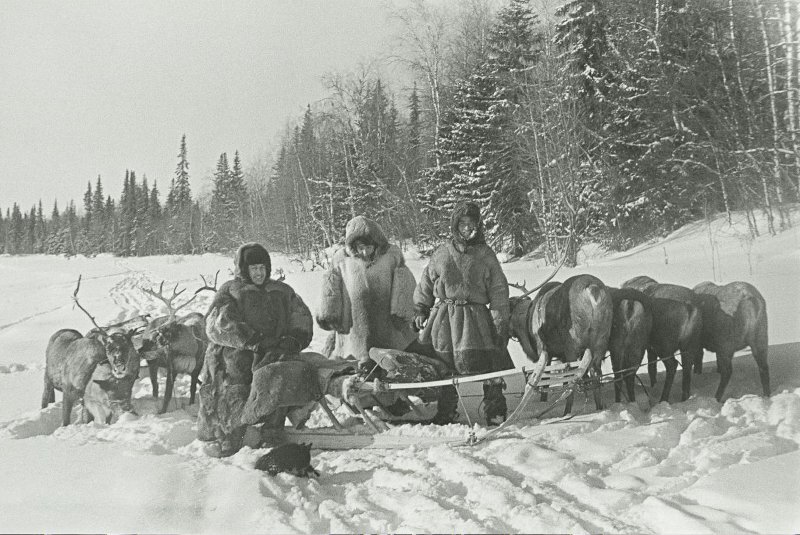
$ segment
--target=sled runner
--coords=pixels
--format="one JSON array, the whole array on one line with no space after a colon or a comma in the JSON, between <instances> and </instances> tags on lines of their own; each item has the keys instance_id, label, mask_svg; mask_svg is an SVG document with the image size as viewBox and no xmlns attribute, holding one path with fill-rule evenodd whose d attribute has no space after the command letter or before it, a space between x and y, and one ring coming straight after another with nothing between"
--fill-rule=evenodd
<instances>
[{"instance_id":1,"label":"sled runner","mask_svg":"<svg viewBox=\"0 0 800 535\"><path fill-rule=\"evenodd\" d=\"M438 373L433 362L419 355L394 350L372 349L370 356L388 373L385 380L349 376L340 381L341 398L353 416L344 423L336 417L324 397L319 402L331 423L331 427L297 429L286 428L286 438L292 442L311 443L315 449L349 449L353 448L400 449L412 446L431 446L440 444L461 445L473 445L501 435L524 416L528 418L540 418L576 389L591 365L591 354L587 350L579 362L546 364L543 358L532 366L475 375L428 379ZM427 406L411 402L412 397L424 400L440 386L455 386L459 396L459 411L463 414L462 422L469 425L469 431L454 437L452 428L429 425L431 413L424 410ZM506 395L511 412L505 422L482 433L474 424L479 421L481 385L486 379L503 378L514 385ZM398 418L388 415L378 400L388 394L394 394L410 404L410 412ZM541 391L556 396L555 400L542 409L534 411L527 408Z\"/></svg>"}]
</instances>

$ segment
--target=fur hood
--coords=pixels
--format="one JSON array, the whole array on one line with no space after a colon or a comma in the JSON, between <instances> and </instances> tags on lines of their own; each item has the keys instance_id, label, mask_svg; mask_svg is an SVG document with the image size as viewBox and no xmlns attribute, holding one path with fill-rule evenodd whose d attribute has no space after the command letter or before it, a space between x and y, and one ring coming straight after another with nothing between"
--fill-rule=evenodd
<instances>
[{"instance_id":1,"label":"fur hood","mask_svg":"<svg viewBox=\"0 0 800 535\"><path fill-rule=\"evenodd\" d=\"M356 216L347 222L345 233L345 248L348 256L356 256L355 244L356 239L369 242L375 245L376 249L376 256L382 255L387 251L389 244L382 229L378 223L363 216Z\"/></svg>"},{"instance_id":2,"label":"fur hood","mask_svg":"<svg viewBox=\"0 0 800 535\"><path fill-rule=\"evenodd\" d=\"M265 263L267 274L267 280L269 280L271 273L271 261L268 253L262 245L254 242L249 242L240 246L234 256L234 272L235 278L247 283L252 283L248 271L244 265L244 256L246 251L250 249L260 249L266 257L266 261Z\"/></svg>"},{"instance_id":3,"label":"fur hood","mask_svg":"<svg viewBox=\"0 0 800 535\"><path fill-rule=\"evenodd\" d=\"M462 251L468 245L474 245L485 244L484 227L482 218L480 213L480 209L476 203L467 201L458 203L454 208L451 217L451 233L453 241L457 248ZM474 219L477 224L476 236L467 242L465 242L458 232L458 224L460 217L468 216Z\"/></svg>"}]
</instances>

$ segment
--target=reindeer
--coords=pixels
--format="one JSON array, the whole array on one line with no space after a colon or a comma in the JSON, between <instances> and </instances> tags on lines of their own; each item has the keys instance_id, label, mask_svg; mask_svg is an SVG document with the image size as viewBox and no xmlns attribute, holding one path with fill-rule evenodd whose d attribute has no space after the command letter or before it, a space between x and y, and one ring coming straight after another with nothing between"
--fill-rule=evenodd
<instances>
[{"instance_id":1,"label":"reindeer","mask_svg":"<svg viewBox=\"0 0 800 535\"><path fill-rule=\"evenodd\" d=\"M609 341L609 349L615 380L614 384L615 402L621 402L622 382L624 383L628 400L635 401L634 384L636 372L642 361L650 339L653 321L652 312L652 304L649 298L637 290L609 288L613 302L613 315Z\"/></svg>"},{"instance_id":2,"label":"reindeer","mask_svg":"<svg viewBox=\"0 0 800 535\"><path fill-rule=\"evenodd\" d=\"M746 282L733 282L723 286L719 286L712 282L704 282L695 286L693 290L700 300L704 321L703 328L703 345L707 350L716 353L717 365L720 375L720 380L715 396L720 402L732 374L732 361L734 352L749 346L758 366L764 397L770 397L770 384L768 362L768 322L765 299L756 288Z\"/></svg>"},{"instance_id":3,"label":"reindeer","mask_svg":"<svg viewBox=\"0 0 800 535\"><path fill-rule=\"evenodd\" d=\"M148 289L141 290L163 302L167 307L168 315L156 318L149 323L143 334L141 347L138 353L147 361L154 399L158 399L158 369L163 368L167 370L164 396L158 414L165 413L172 397L175 379L178 373L190 374L190 404L194 403L200 373L203 366L205 353L208 342L205 332L205 320L202 314L194 313L178 318L176 313L192 302L202 290L216 291L217 280L219 271L216 272L213 286L209 285L204 276L201 275L204 285L194 292L194 296L177 307L173 305L174 300L183 293L185 289L179 291L176 283L170 298L164 297L162 280L158 292Z\"/></svg>"},{"instance_id":4,"label":"reindeer","mask_svg":"<svg viewBox=\"0 0 800 535\"><path fill-rule=\"evenodd\" d=\"M697 296L688 288L671 284L660 284L648 276L639 276L624 282L621 288L629 288L641 291L651 299L653 322L648 349L648 371L652 387L656 381L656 361L662 359L666 369L666 375L660 401L668 401L671 388L678 364L673 354L680 349L683 369L682 378L682 392L681 401L688 399L691 387L691 372L700 373L703 354L702 342L703 318Z\"/></svg>"},{"instance_id":5,"label":"reindeer","mask_svg":"<svg viewBox=\"0 0 800 535\"><path fill-rule=\"evenodd\" d=\"M62 425L66 426L70 424L72 408L77 401L86 397L88 387L92 382L96 383L106 401L84 400L81 420L86 422L95 417L107 423L117 407L127 411L132 410L131 401L132 386L138 376L139 358L131 341L132 336L137 333L137 329L111 333L97 324L94 317L80 304L77 297L81 280L80 275L73 296L73 301L90 319L96 327L85 337L73 329L61 329L52 335L47 345L44 384L41 406L45 408L55 400L55 389L63 392L62 413Z\"/></svg>"},{"instance_id":6,"label":"reindeer","mask_svg":"<svg viewBox=\"0 0 800 535\"><path fill-rule=\"evenodd\" d=\"M548 359L557 358L564 362L573 362L581 359L585 351L589 351L592 359L590 369L598 378L600 374L600 365L608 347L613 311L612 299L608 290L598 278L590 275L576 275L561 283L553 283L541 289L534 300L530 300L527 296L535 290L526 290L526 295L511 297L512 318L510 331L512 335L518 338L528 358L536 363L541 358ZM597 409L602 409L599 389L595 389L594 396ZM568 397L565 415L571 411L574 393ZM524 289L517 285L511 284L512 287Z\"/></svg>"}]
</instances>

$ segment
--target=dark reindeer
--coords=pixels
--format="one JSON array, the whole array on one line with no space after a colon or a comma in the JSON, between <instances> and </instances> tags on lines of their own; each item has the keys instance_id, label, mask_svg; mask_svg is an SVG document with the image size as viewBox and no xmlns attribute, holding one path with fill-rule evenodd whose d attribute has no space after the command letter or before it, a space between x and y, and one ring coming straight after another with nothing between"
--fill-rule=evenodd
<instances>
[{"instance_id":1,"label":"dark reindeer","mask_svg":"<svg viewBox=\"0 0 800 535\"><path fill-rule=\"evenodd\" d=\"M703 355L702 339L703 319L699 301L693 291L685 287L671 284L660 284L648 276L639 276L622 283L622 288L629 288L639 290L651 298L653 322L648 349L648 371L652 387L656 381L656 364L658 359L662 359L666 370L665 382L659 401L668 401L678 364L674 356L676 351L681 351L681 363L683 368L681 401L685 401L690 396L692 368L700 374Z\"/></svg>"},{"instance_id":2,"label":"dark reindeer","mask_svg":"<svg viewBox=\"0 0 800 535\"><path fill-rule=\"evenodd\" d=\"M622 388L624 383L628 401L635 401L634 387L637 370L642 361L650 339L653 321L651 300L641 292L631 289L623 289L609 288L613 302L613 316L609 342L609 351L615 378L614 387L616 403L621 401Z\"/></svg>"},{"instance_id":3,"label":"dark reindeer","mask_svg":"<svg viewBox=\"0 0 800 535\"><path fill-rule=\"evenodd\" d=\"M720 402L732 374L732 360L735 352L749 346L757 363L764 397L771 396L768 362L768 322L765 299L756 288L746 282L733 282L723 286L719 286L712 282L704 282L694 287L694 291L700 300L704 321L702 344L707 350L715 353L720 380L715 396Z\"/></svg>"},{"instance_id":4,"label":"dark reindeer","mask_svg":"<svg viewBox=\"0 0 800 535\"><path fill-rule=\"evenodd\" d=\"M111 416L120 410L132 410L131 401L132 388L139 372L139 357L131 342L132 336L137 333L137 329L111 333L97 324L94 317L78 302L77 295L80 287L81 277L79 277L73 296L74 303L90 318L95 327L86 337L74 329L61 329L50 337L46 351L46 365L41 406L45 408L55 400L55 389L63 392L62 413L62 425L66 426L70 424L72 408L78 400L85 398L90 383L97 383L90 388L98 391L99 399L84 400L81 420L87 422L94 418L109 424Z\"/></svg>"},{"instance_id":5,"label":"dark reindeer","mask_svg":"<svg viewBox=\"0 0 800 535\"><path fill-rule=\"evenodd\" d=\"M158 369L163 368L167 371L164 395L158 414L164 414L172 398L175 378L180 373L189 374L191 378L190 389L190 404L194 403L200 373L203 366L205 351L208 343L205 331L205 320L202 314L194 313L178 318L176 313L192 302L202 290L216 290L218 271L211 287L202 275L204 286L196 290L194 296L177 307L173 306L173 301L186 290L178 290L178 284L174 287L171 298L164 297L162 280L158 292L148 289L141 290L163 302L167 307L168 315L154 319L149 323L142 336L142 345L139 351L141 357L147 360L153 395L156 400L159 394L158 381Z\"/></svg>"},{"instance_id":6,"label":"dark reindeer","mask_svg":"<svg viewBox=\"0 0 800 535\"><path fill-rule=\"evenodd\" d=\"M567 362L573 362L581 359L586 350L591 354L590 372L599 377L601 363L608 347L613 311L612 299L609 291L599 279L591 275L578 275L569 278L562 283L551 283L544 285L532 301L527 295L511 297L512 318L510 332L519 340L527 357L535 362L544 357L548 363L554 358ZM596 407L602 410L602 403L598 387L594 392ZM565 415L571 411L574 393L568 397Z\"/></svg>"}]
</instances>

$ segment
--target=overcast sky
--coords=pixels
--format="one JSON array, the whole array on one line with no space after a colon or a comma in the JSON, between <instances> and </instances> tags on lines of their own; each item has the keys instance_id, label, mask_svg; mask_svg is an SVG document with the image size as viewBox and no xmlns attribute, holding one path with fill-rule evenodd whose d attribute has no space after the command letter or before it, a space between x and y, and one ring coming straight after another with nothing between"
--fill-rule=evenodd
<instances>
[{"instance_id":1,"label":"overcast sky","mask_svg":"<svg viewBox=\"0 0 800 535\"><path fill-rule=\"evenodd\" d=\"M203 179L211 174L219 154L227 151L230 162L237 148L245 165L273 149L288 119L296 118L308 104L326 95L320 76L329 71L348 72L387 49L390 40L387 15L391 5L383 1L367 0L143 1L63 1L3 0L0 4L0 208L4 212L15 201L25 210L41 198L48 215L56 198L62 209L70 198L80 205L86 183L101 174L106 193L118 198L126 168L135 170L139 179L145 174L151 184L157 179L164 200L168 183L174 172L181 134L186 133L193 192L203 191Z\"/></svg>"}]
</instances>

